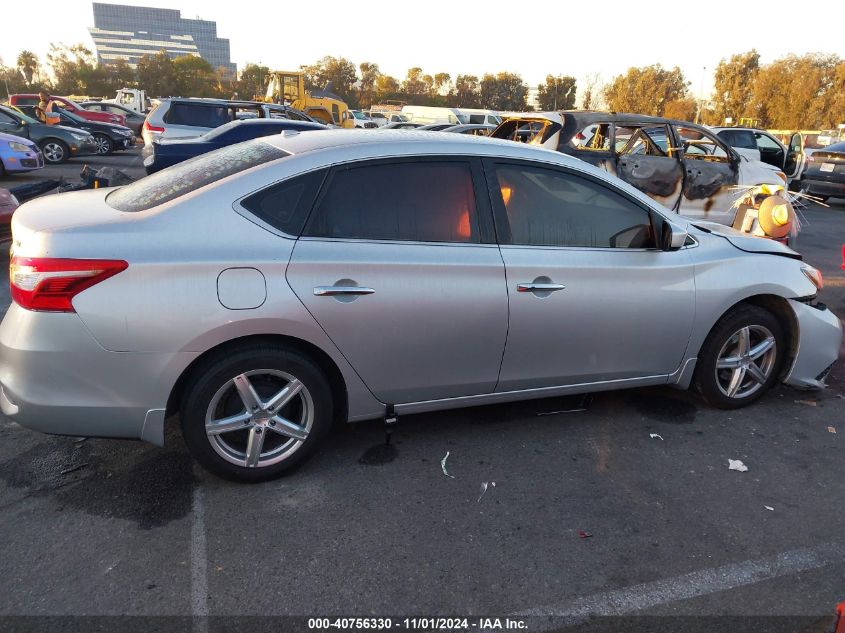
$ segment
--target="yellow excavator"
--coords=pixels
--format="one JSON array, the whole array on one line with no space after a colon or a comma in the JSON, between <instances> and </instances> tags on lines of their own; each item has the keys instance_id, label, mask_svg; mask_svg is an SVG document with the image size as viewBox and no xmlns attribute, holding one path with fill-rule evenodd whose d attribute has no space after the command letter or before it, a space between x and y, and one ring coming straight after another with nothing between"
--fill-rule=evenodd
<instances>
[{"instance_id":1,"label":"yellow excavator","mask_svg":"<svg viewBox=\"0 0 845 633\"><path fill-rule=\"evenodd\" d=\"M347 105L339 96L331 92L331 85L324 90L305 91L304 73L295 71L270 71L266 93L262 100L271 103L285 104L302 111L320 122L345 128L355 128L354 122Z\"/></svg>"}]
</instances>

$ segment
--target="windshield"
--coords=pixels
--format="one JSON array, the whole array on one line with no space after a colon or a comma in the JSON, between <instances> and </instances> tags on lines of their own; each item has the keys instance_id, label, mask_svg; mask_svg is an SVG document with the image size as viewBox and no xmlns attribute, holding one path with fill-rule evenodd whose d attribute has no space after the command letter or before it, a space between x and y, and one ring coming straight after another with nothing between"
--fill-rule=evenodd
<instances>
[{"instance_id":1,"label":"windshield","mask_svg":"<svg viewBox=\"0 0 845 633\"><path fill-rule=\"evenodd\" d=\"M57 105L56 109L64 116L65 116L72 121L78 123L88 123L85 119Z\"/></svg>"},{"instance_id":2,"label":"windshield","mask_svg":"<svg viewBox=\"0 0 845 633\"><path fill-rule=\"evenodd\" d=\"M365 119L367 118L362 112L354 110L350 111L356 119Z\"/></svg>"},{"instance_id":3,"label":"windshield","mask_svg":"<svg viewBox=\"0 0 845 633\"><path fill-rule=\"evenodd\" d=\"M158 172L111 192L105 199L108 204L119 211L132 212L144 211L175 199L219 180L248 169L289 155L288 153L260 139L255 139L201 155Z\"/></svg>"}]
</instances>

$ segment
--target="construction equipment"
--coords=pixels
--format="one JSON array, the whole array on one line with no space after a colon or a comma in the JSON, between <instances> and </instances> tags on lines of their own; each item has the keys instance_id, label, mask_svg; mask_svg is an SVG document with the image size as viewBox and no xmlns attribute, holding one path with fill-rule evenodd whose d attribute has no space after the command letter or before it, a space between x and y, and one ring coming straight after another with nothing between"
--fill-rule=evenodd
<instances>
[{"instance_id":1,"label":"construction equipment","mask_svg":"<svg viewBox=\"0 0 845 633\"><path fill-rule=\"evenodd\" d=\"M337 95L331 92L331 85L324 90L318 90L306 91L305 86L304 73L295 71L271 71L268 76L268 84L265 96L262 101L287 105L304 112L320 122L345 128L351 128L355 127L354 121L345 102Z\"/></svg>"}]
</instances>

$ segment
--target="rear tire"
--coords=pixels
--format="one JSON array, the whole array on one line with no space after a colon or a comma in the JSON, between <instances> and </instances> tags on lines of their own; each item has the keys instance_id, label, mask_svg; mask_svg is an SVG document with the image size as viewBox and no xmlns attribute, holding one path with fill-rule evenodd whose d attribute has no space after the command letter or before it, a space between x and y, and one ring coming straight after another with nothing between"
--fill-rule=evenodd
<instances>
[{"instance_id":1,"label":"rear tire","mask_svg":"<svg viewBox=\"0 0 845 633\"><path fill-rule=\"evenodd\" d=\"M207 470L226 479L242 482L258 482L274 478L306 461L314 452L331 427L333 418L333 400L330 385L320 368L307 356L274 344L254 344L210 359L198 368L186 387L181 409L181 426L184 439L192 456Z\"/></svg>"},{"instance_id":2,"label":"rear tire","mask_svg":"<svg viewBox=\"0 0 845 633\"><path fill-rule=\"evenodd\" d=\"M712 329L701 349L695 375L695 387L707 403L715 407L725 409L736 409L749 405L763 396L778 380L786 348L786 340L781 324L771 312L759 307L745 304L737 307L720 319Z\"/></svg>"}]
</instances>

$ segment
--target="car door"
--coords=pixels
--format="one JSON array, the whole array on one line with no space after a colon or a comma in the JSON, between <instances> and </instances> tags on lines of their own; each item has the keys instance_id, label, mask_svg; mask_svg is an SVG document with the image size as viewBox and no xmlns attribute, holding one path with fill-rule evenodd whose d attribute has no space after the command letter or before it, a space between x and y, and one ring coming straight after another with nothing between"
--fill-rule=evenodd
<instances>
[{"instance_id":1,"label":"car door","mask_svg":"<svg viewBox=\"0 0 845 633\"><path fill-rule=\"evenodd\" d=\"M684 176L682 163L672 150L668 127L664 124L615 124L614 129L613 149L615 156L615 163L609 166L609 171L638 189L668 209L676 210L682 192Z\"/></svg>"},{"instance_id":2,"label":"car door","mask_svg":"<svg viewBox=\"0 0 845 633\"><path fill-rule=\"evenodd\" d=\"M739 186L739 156L714 135L696 126L689 127L677 125L673 127L676 135L675 141L682 152L684 173L683 193L679 208L681 214L688 217L702 219L732 226L737 210L736 203L748 193Z\"/></svg>"},{"instance_id":3,"label":"car door","mask_svg":"<svg viewBox=\"0 0 845 633\"><path fill-rule=\"evenodd\" d=\"M507 277L510 315L508 337L497 391L504 391L638 379L659 382L679 368L691 333L695 302L694 267L687 249L668 252L657 248L658 236L662 235L664 219L603 181L571 169L537 163L492 160L485 165Z\"/></svg>"},{"instance_id":4,"label":"car door","mask_svg":"<svg viewBox=\"0 0 845 633\"><path fill-rule=\"evenodd\" d=\"M804 152L804 140L803 136L799 131L791 135L784 164L783 170L789 180L800 178L806 164L806 156Z\"/></svg>"},{"instance_id":5,"label":"car door","mask_svg":"<svg viewBox=\"0 0 845 633\"><path fill-rule=\"evenodd\" d=\"M389 159L354 163L334 168L295 247L286 275L292 289L379 400L386 403L404 403L488 393L495 389L508 325L508 309L504 265L493 235L492 219L479 162L473 159L420 157L406 160Z\"/></svg>"}]
</instances>

